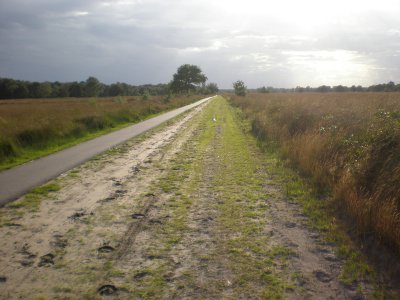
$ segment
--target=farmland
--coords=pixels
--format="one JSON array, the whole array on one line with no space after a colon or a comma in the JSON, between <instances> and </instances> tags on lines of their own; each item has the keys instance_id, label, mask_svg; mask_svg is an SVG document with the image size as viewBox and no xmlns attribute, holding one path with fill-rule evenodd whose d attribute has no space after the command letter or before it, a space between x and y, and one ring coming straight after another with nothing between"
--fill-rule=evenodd
<instances>
[{"instance_id":1,"label":"farmland","mask_svg":"<svg viewBox=\"0 0 400 300\"><path fill-rule=\"evenodd\" d=\"M118 129L129 124L136 123L158 113L188 104L200 98L200 96L178 97L171 99L167 97L155 96L147 97L78 98L33 99L15 100L0 100L0 169L8 168L27 161L67 147L110 131Z\"/></svg>"},{"instance_id":2,"label":"farmland","mask_svg":"<svg viewBox=\"0 0 400 300\"><path fill-rule=\"evenodd\" d=\"M329 194L331 204L340 215L346 215L346 219L349 223L349 231L353 231L369 246L367 242L371 237L398 252L400 247L400 93L313 93L307 94L299 93L291 94L252 94L245 97L232 97L231 101L242 109L252 121L252 132L269 147L278 148L283 158L288 160L291 166L304 175L310 177L320 194Z\"/></svg>"}]
</instances>

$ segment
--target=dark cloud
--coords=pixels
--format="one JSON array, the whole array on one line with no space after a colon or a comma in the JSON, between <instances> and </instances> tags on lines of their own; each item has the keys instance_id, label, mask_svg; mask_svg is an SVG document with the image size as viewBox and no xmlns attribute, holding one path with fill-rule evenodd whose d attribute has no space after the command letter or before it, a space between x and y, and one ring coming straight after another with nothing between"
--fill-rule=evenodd
<instances>
[{"instance_id":1,"label":"dark cloud","mask_svg":"<svg viewBox=\"0 0 400 300\"><path fill-rule=\"evenodd\" d=\"M399 79L400 52L400 22L398 18L400 9L394 0L381 0L379 6L372 1L349 1L339 0L329 6L316 0L295 1L283 0L276 3L254 0L240 3L224 0L217 1L197 0L190 1L178 0L167 1L155 0L116 0L112 1L78 0L2 0L0 6L0 76L31 80L83 80L91 74L106 82L124 81L137 84L167 82L180 64L187 63L199 64L211 81L217 82L221 87L230 87L233 80L242 79L251 87L266 85L289 87L299 85L340 84L369 84Z\"/></svg>"}]
</instances>

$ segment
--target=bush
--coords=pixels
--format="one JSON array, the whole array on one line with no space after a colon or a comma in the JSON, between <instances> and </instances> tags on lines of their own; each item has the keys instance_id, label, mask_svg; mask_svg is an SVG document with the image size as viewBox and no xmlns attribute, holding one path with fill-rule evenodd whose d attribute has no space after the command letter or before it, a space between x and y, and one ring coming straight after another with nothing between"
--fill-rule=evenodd
<instances>
[{"instance_id":1,"label":"bush","mask_svg":"<svg viewBox=\"0 0 400 300\"><path fill-rule=\"evenodd\" d=\"M50 128L33 128L35 129L30 129L24 130L17 134L16 137L17 140L19 145L23 147L33 147L42 146L46 144L48 140L54 137L55 136L55 132Z\"/></svg>"},{"instance_id":2,"label":"bush","mask_svg":"<svg viewBox=\"0 0 400 300\"><path fill-rule=\"evenodd\" d=\"M3 161L7 158L11 157L15 157L17 154L17 150L15 146L12 142L0 139L0 161Z\"/></svg>"},{"instance_id":3,"label":"bush","mask_svg":"<svg viewBox=\"0 0 400 300\"><path fill-rule=\"evenodd\" d=\"M234 81L233 85L235 92L236 95L239 96L245 96L247 92L247 88L244 83L243 81L239 80L235 82Z\"/></svg>"},{"instance_id":4,"label":"bush","mask_svg":"<svg viewBox=\"0 0 400 300\"><path fill-rule=\"evenodd\" d=\"M77 119L76 118L76 122L83 125L88 131L92 131L101 130L105 128L110 127L111 123L111 122L108 121L106 117L102 116L88 116Z\"/></svg>"}]
</instances>

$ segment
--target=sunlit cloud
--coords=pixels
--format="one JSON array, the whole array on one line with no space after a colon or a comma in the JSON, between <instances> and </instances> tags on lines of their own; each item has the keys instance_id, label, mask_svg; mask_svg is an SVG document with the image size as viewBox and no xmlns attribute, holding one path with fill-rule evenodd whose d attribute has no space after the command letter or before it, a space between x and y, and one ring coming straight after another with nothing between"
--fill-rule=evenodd
<instances>
[{"instance_id":1,"label":"sunlit cloud","mask_svg":"<svg viewBox=\"0 0 400 300\"><path fill-rule=\"evenodd\" d=\"M71 13L72 16L80 17L81 16L85 16L89 15L89 12L83 11L79 11Z\"/></svg>"}]
</instances>

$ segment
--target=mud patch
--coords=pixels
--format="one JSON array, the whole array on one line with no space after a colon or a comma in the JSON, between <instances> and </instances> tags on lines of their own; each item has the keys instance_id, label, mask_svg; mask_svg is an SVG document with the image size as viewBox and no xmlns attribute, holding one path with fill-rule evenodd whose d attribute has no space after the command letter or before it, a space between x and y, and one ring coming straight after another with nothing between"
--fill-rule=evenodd
<instances>
[{"instance_id":1,"label":"mud patch","mask_svg":"<svg viewBox=\"0 0 400 300\"><path fill-rule=\"evenodd\" d=\"M288 228L294 228L298 225L296 223L292 222L288 222L284 225Z\"/></svg>"},{"instance_id":2,"label":"mud patch","mask_svg":"<svg viewBox=\"0 0 400 300\"><path fill-rule=\"evenodd\" d=\"M28 244L24 244L22 247L21 251L18 252L21 254L22 254L23 258L21 261L19 261L22 266L24 267L28 267L33 265L37 256L38 255L36 255L29 251L29 247L30 248Z\"/></svg>"},{"instance_id":3,"label":"mud patch","mask_svg":"<svg viewBox=\"0 0 400 300\"><path fill-rule=\"evenodd\" d=\"M96 250L100 253L111 253L115 251L115 250L112 246L106 245L104 245L102 246Z\"/></svg>"},{"instance_id":4,"label":"mud patch","mask_svg":"<svg viewBox=\"0 0 400 300\"><path fill-rule=\"evenodd\" d=\"M127 190L125 190L119 189L121 190L116 190L115 193L117 197L119 197L125 195L127 192Z\"/></svg>"},{"instance_id":5,"label":"mud patch","mask_svg":"<svg viewBox=\"0 0 400 300\"><path fill-rule=\"evenodd\" d=\"M327 273L321 270L316 270L318 271L314 271L314 274L317 279L322 282L327 283L331 281L332 279L332 277Z\"/></svg>"},{"instance_id":6,"label":"mud patch","mask_svg":"<svg viewBox=\"0 0 400 300\"><path fill-rule=\"evenodd\" d=\"M148 255L146 258L149 260L161 259L165 258L163 256L159 255Z\"/></svg>"},{"instance_id":7,"label":"mud patch","mask_svg":"<svg viewBox=\"0 0 400 300\"><path fill-rule=\"evenodd\" d=\"M116 181L112 184L117 187L123 186L122 185L122 183L120 181Z\"/></svg>"},{"instance_id":8,"label":"mud patch","mask_svg":"<svg viewBox=\"0 0 400 300\"><path fill-rule=\"evenodd\" d=\"M110 196L106 198L98 201L100 203L104 203L112 201L116 199L118 197L114 196Z\"/></svg>"},{"instance_id":9,"label":"mud patch","mask_svg":"<svg viewBox=\"0 0 400 300\"><path fill-rule=\"evenodd\" d=\"M24 259L26 260L21 260L20 262L21 266L25 267L29 267L33 265L34 264L34 260Z\"/></svg>"},{"instance_id":10,"label":"mud patch","mask_svg":"<svg viewBox=\"0 0 400 300\"><path fill-rule=\"evenodd\" d=\"M134 275L134 279L136 280L140 280L147 276L151 275L151 273L146 271L141 271L143 272L140 272Z\"/></svg>"},{"instance_id":11,"label":"mud patch","mask_svg":"<svg viewBox=\"0 0 400 300\"><path fill-rule=\"evenodd\" d=\"M149 224L158 225L164 224L163 223L161 220L157 219L150 219L149 222Z\"/></svg>"},{"instance_id":12,"label":"mud patch","mask_svg":"<svg viewBox=\"0 0 400 300\"><path fill-rule=\"evenodd\" d=\"M113 285L104 285L97 289L98 294L102 295L103 296L108 296L115 295L118 291L117 287L116 287Z\"/></svg>"},{"instance_id":13,"label":"mud patch","mask_svg":"<svg viewBox=\"0 0 400 300\"><path fill-rule=\"evenodd\" d=\"M84 210L81 210L76 212L68 218L71 220L76 221L83 217L84 216L88 215L86 214L88 213Z\"/></svg>"},{"instance_id":14,"label":"mud patch","mask_svg":"<svg viewBox=\"0 0 400 300\"><path fill-rule=\"evenodd\" d=\"M50 245L57 248L63 248L67 247L68 243L68 241L64 236L59 234L56 234L52 237L54 237L54 241L51 242Z\"/></svg>"},{"instance_id":15,"label":"mud patch","mask_svg":"<svg viewBox=\"0 0 400 300\"><path fill-rule=\"evenodd\" d=\"M23 225L16 223L7 223L5 224L4 225L4 226L11 227L20 227Z\"/></svg>"},{"instance_id":16,"label":"mud patch","mask_svg":"<svg viewBox=\"0 0 400 300\"><path fill-rule=\"evenodd\" d=\"M132 171L135 175L136 174L140 172L140 168L139 165L135 165L137 166L132 167Z\"/></svg>"},{"instance_id":17,"label":"mud patch","mask_svg":"<svg viewBox=\"0 0 400 300\"><path fill-rule=\"evenodd\" d=\"M54 261L55 255L51 253L49 253L45 255L41 257L40 256L40 261L38 265L40 267L49 267L54 265Z\"/></svg>"},{"instance_id":18,"label":"mud patch","mask_svg":"<svg viewBox=\"0 0 400 300\"><path fill-rule=\"evenodd\" d=\"M331 262L335 262L339 261L339 258L333 254L327 254L322 257L326 258L324 259Z\"/></svg>"},{"instance_id":19,"label":"mud patch","mask_svg":"<svg viewBox=\"0 0 400 300\"><path fill-rule=\"evenodd\" d=\"M134 219L144 219L145 217L145 215L140 213L136 213L134 214L133 214L130 216Z\"/></svg>"}]
</instances>

